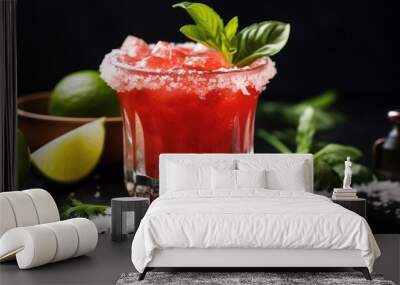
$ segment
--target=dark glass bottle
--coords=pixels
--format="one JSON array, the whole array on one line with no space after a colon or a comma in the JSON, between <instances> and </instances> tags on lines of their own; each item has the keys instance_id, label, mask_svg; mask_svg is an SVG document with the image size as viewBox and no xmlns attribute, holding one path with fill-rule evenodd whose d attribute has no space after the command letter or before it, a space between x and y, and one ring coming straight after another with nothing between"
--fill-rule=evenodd
<instances>
[{"instance_id":1,"label":"dark glass bottle","mask_svg":"<svg viewBox=\"0 0 400 285\"><path fill-rule=\"evenodd\" d=\"M400 181L400 110L396 110L394 111L389 111L388 116L389 120L393 122L394 126L393 128L386 138L378 139L375 143L373 147L373 169L378 178L382 180L391 180Z\"/></svg>"}]
</instances>

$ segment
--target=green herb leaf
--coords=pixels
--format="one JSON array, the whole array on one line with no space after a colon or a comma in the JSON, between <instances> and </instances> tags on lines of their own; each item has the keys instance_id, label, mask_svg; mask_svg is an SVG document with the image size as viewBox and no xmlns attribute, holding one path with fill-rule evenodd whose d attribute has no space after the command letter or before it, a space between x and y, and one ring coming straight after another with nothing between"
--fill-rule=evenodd
<instances>
[{"instance_id":1,"label":"green herb leaf","mask_svg":"<svg viewBox=\"0 0 400 285\"><path fill-rule=\"evenodd\" d=\"M238 27L239 23L238 22L238 18L239 17L235 16L227 23L224 29L225 30L225 34L228 40L232 40L236 34Z\"/></svg>"},{"instance_id":2,"label":"green herb leaf","mask_svg":"<svg viewBox=\"0 0 400 285\"><path fill-rule=\"evenodd\" d=\"M361 158L362 154L359 150L354 147L334 144L329 144L315 154L314 158L315 190L331 190L335 187L340 187L341 185L344 173L344 162L347 156L351 157L353 161ZM352 182L357 184L371 181L373 177L371 171L363 165L353 162L352 165L352 174L353 172Z\"/></svg>"},{"instance_id":3,"label":"green herb leaf","mask_svg":"<svg viewBox=\"0 0 400 285\"><path fill-rule=\"evenodd\" d=\"M245 66L262 57L271 56L279 52L285 45L288 39L290 31L290 25L288 24L276 21L266 21L254 24L245 28L239 32L235 38L235 43L237 50L233 58L233 63L238 66Z\"/></svg>"},{"instance_id":4,"label":"green herb leaf","mask_svg":"<svg viewBox=\"0 0 400 285\"><path fill-rule=\"evenodd\" d=\"M337 164L340 163L344 163L344 162L349 155L354 162L362 157L362 152L358 149L354 147L344 145L336 144L328 144L314 155L314 160L322 160L329 164L332 167Z\"/></svg>"},{"instance_id":5,"label":"green herb leaf","mask_svg":"<svg viewBox=\"0 0 400 285\"><path fill-rule=\"evenodd\" d=\"M295 144L295 140L297 133L298 132L294 129L279 129L281 130L270 131L271 134L277 138L287 146L291 149L292 145L294 148Z\"/></svg>"},{"instance_id":6,"label":"green herb leaf","mask_svg":"<svg viewBox=\"0 0 400 285\"><path fill-rule=\"evenodd\" d=\"M256 134L267 142L272 146L282 153L291 153L291 150L281 141L275 136L265 131L266 130L259 129Z\"/></svg>"},{"instance_id":7,"label":"green herb leaf","mask_svg":"<svg viewBox=\"0 0 400 285\"><path fill-rule=\"evenodd\" d=\"M299 105L310 106L317 109L326 109L330 107L337 101L337 96L338 98L337 92L334 90L326 90L321 94L317 96L312 97L303 101L299 103Z\"/></svg>"},{"instance_id":8,"label":"green herb leaf","mask_svg":"<svg viewBox=\"0 0 400 285\"><path fill-rule=\"evenodd\" d=\"M206 5L201 3L182 2L173 5L172 7L175 8L179 7L185 9L192 18L198 27L207 32L212 37L216 37L220 33L223 28L223 22L219 15L210 7Z\"/></svg>"},{"instance_id":9,"label":"green herb leaf","mask_svg":"<svg viewBox=\"0 0 400 285\"><path fill-rule=\"evenodd\" d=\"M189 38L202 44L211 47L213 43L209 43L208 40L207 32L206 32L201 28L195 25L186 25L180 28L180 32L182 33Z\"/></svg>"},{"instance_id":10,"label":"green herb leaf","mask_svg":"<svg viewBox=\"0 0 400 285\"><path fill-rule=\"evenodd\" d=\"M298 127L296 139L297 147L297 153L306 153L310 152L311 147L312 147L314 135L316 130L315 122L314 109L311 107L307 107L304 111L301 117L300 116Z\"/></svg>"},{"instance_id":11,"label":"green herb leaf","mask_svg":"<svg viewBox=\"0 0 400 285\"><path fill-rule=\"evenodd\" d=\"M172 5L175 8L182 8L187 11L195 23L195 25L185 25L179 30L187 37L204 45L220 52L228 63L233 63L238 66L242 66L250 64L254 61L262 57L271 56L280 51L287 42L290 30L290 26L288 24L276 21L267 21L255 24L245 28L236 35L238 27L238 16L233 17L225 26L221 17L210 7L202 3L183 2Z\"/></svg>"},{"instance_id":12,"label":"green herb leaf","mask_svg":"<svg viewBox=\"0 0 400 285\"><path fill-rule=\"evenodd\" d=\"M110 207L106 205L86 204L85 204L80 201L76 199L71 199L71 204L64 208L64 210L62 214L63 219L66 219L76 217L81 217L88 218L92 216L100 215L104 215L106 210Z\"/></svg>"},{"instance_id":13,"label":"green herb leaf","mask_svg":"<svg viewBox=\"0 0 400 285\"><path fill-rule=\"evenodd\" d=\"M330 191L331 190L335 187L339 187L340 185L340 179L338 175L332 168L330 165L322 160L318 160L314 159L314 188L318 191L326 190Z\"/></svg>"},{"instance_id":14,"label":"green herb leaf","mask_svg":"<svg viewBox=\"0 0 400 285\"><path fill-rule=\"evenodd\" d=\"M353 162L352 165L352 183L355 184L365 183L371 181L373 177L371 172L366 166ZM339 163L333 167L333 170L337 173L341 180L342 179L344 178L344 163L342 162L343 163Z\"/></svg>"},{"instance_id":15,"label":"green herb leaf","mask_svg":"<svg viewBox=\"0 0 400 285\"><path fill-rule=\"evenodd\" d=\"M280 130L288 128L293 129L297 128L300 116L301 116L306 108L310 106L315 109L315 122L317 131L325 131L330 130L340 124L345 120L345 116L341 112L329 110L329 109L337 99L336 92L329 90L319 95L315 96L295 104L290 104L282 102L276 102L272 101L266 102L262 102L258 105L259 111L257 114L258 120L266 120L270 129L275 130Z\"/></svg>"},{"instance_id":16,"label":"green herb leaf","mask_svg":"<svg viewBox=\"0 0 400 285\"><path fill-rule=\"evenodd\" d=\"M232 40L236 33L238 26L238 18L236 17L232 18L224 28L223 19L210 7L201 3L182 2L173 5L172 7L177 8L177 7L185 9L194 21L196 25L184 25L180 30L184 35L191 39L220 52L228 63L232 63L232 57L236 50Z\"/></svg>"}]
</instances>

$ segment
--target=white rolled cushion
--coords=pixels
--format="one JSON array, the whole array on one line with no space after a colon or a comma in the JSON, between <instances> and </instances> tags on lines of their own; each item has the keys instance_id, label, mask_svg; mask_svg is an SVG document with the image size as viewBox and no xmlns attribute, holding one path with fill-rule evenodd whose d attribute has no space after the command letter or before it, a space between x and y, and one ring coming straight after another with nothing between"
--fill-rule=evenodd
<instances>
[{"instance_id":1,"label":"white rolled cushion","mask_svg":"<svg viewBox=\"0 0 400 285\"><path fill-rule=\"evenodd\" d=\"M28 189L21 192L28 194L32 200L34 205L35 206L39 221L39 224L49 223L59 221L60 218L57 206L54 200L50 194L46 191L42 189Z\"/></svg>"},{"instance_id":2,"label":"white rolled cushion","mask_svg":"<svg viewBox=\"0 0 400 285\"><path fill-rule=\"evenodd\" d=\"M83 218L73 218L75 219L66 220L65 222L70 224L76 229L78 236L78 247L74 255L74 257L78 256L83 255L92 251L96 248L98 240L98 232L96 227L94 223L87 219Z\"/></svg>"},{"instance_id":3,"label":"white rolled cushion","mask_svg":"<svg viewBox=\"0 0 400 285\"><path fill-rule=\"evenodd\" d=\"M72 226L69 222L64 221L60 222L55 222L42 225L48 228L53 231L56 237L57 246L55 255L51 262L55 262L73 257L76 253L78 249L78 244L79 240L77 231Z\"/></svg>"},{"instance_id":4,"label":"white rolled cushion","mask_svg":"<svg viewBox=\"0 0 400 285\"><path fill-rule=\"evenodd\" d=\"M28 226L45 223L59 221L59 213L55 201L48 192L42 189L28 189L30 190L5 192L0 193L0 236L10 229L15 227Z\"/></svg>"},{"instance_id":5,"label":"white rolled cushion","mask_svg":"<svg viewBox=\"0 0 400 285\"><path fill-rule=\"evenodd\" d=\"M18 265L20 269L27 269L43 265L47 263L60 261L65 259L79 256L87 253L95 249L98 239L97 230L94 224L89 220L82 218L78 218L69 220L26 227L20 227L14 228L6 232L0 239L0 261L5 261L16 257Z\"/></svg>"},{"instance_id":6,"label":"white rolled cushion","mask_svg":"<svg viewBox=\"0 0 400 285\"><path fill-rule=\"evenodd\" d=\"M39 223L38 215L35 207L31 197L27 194L21 191L12 191L8 192L3 192L0 194L4 197L9 201L14 214L17 227L23 227L28 226L35 225Z\"/></svg>"},{"instance_id":7,"label":"white rolled cushion","mask_svg":"<svg viewBox=\"0 0 400 285\"><path fill-rule=\"evenodd\" d=\"M231 190L231 191L236 189L236 175L235 170L225 169L218 169L212 168L211 171L211 188L214 190L224 189L225 190Z\"/></svg>"},{"instance_id":8,"label":"white rolled cushion","mask_svg":"<svg viewBox=\"0 0 400 285\"><path fill-rule=\"evenodd\" d=\"M260 170L267 169L267 188L275 190L302 191L306 191L310 183L308 176L309 170L305 160L298 160L291 158L289 159L272 159L268 160L252 159L239 159L237 163L239 170Z\"/></svg>"},{"instance_id":9,"label":"white rolled cushion","mask_svg":"<svg viewBox=\"0 0 400 285\"><path fill-rule=\"evenodd\" d=\"M243 188L267 188L267 172L264 168L263 170L236 170L236 177L237 187L238 189Z\"/></svg>"},{"instance_id":10,"label":"white rolled cushion","mask_svg":"<svg viewBox=\"0 0 400 285\"><path fill-rule=\"evenodd\" d=\"M7 198L6 198L0 194L0 237L6 232L11 229L17 227L16 222L12 207L11 207L10 203Z\"/></svg>"},{"instance_id":11,"label":"white rolled cushion","mask_svg":"<svg viewBox=\"0 0 400 285\"><path fill-rule=\"evenodd\" d=\"M6 260L15 255L20 269L27 269L45 264L51 262L55 255L57 246L56 237L52 230L42 225L35 225L37 226L21 227L17 227L6 232L0 239L0 261Z\"/></svg>"},{"instance_id":12,"label":"white rolled cushion","mask_svg":"<svg viewBox=\"0 0 400 285\"><path fill-rule=\"evenodd\" d=\"M190 165L184 165L173 163L169 163L168 176L168 188L172 191L181 191L197 189L211 189L211 171L209 167L196 166Z\"/></svg>"}]
</instances>

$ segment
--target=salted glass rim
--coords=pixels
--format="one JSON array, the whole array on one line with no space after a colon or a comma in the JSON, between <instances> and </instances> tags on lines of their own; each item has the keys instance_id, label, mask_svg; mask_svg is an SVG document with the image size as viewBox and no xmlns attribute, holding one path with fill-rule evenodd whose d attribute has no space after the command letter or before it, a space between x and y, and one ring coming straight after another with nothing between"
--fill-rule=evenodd
<instances>
[{"instance_id":1,"label":"salted glass rim","mask_svg":"<svg viewBox=\"0 0 400 285\"><path fill-rule=\"evenodd\" d=\"M258 71L262 70L271 64L273 64L273 62L269 57L265 57L257 60L251 64L243 67L221 68L210 70L182 69L184 68L172 68L167 70L155 69L147 69L142 67L138 67L122 62L118 57L126 53L119 49L114 49L108 54L109 58L109 64L113 65L116 67L133 73L145 75L182 76L195 75L227 75Z\"/></svg>"}]
</instances>

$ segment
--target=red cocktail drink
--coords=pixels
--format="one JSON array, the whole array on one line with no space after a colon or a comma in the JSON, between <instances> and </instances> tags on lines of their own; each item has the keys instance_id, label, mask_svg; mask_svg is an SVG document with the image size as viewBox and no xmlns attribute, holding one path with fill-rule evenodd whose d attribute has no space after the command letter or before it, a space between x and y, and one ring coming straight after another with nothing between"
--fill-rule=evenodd
<instances>
[{"instance_id":1,"label":"red cocktail drink","mask_svg":"<svg viewBox=\"0 0 400 285\"><path fill-rule=\"evenodd\" d=\"M120 50L115 50L106 56L101 67L102 77L117 91L120 102L124 128L124 162L127 187L131 194L136 194L134 190L137 175L158 179L158 162L160 153L249 153L253 151L254 121L258 97L268 82L276 72L273 62L267 58L259 60L248 66L240 68L227 65L219 54L202 46L193 44L173 44L160 42L156 45L148 45L135 37L128 37Z\"/></svg>"}]
</instances>

